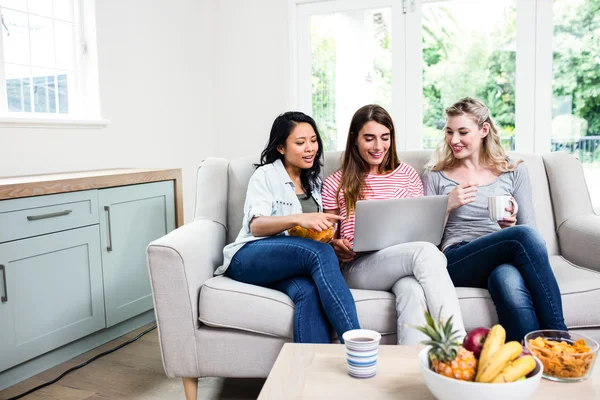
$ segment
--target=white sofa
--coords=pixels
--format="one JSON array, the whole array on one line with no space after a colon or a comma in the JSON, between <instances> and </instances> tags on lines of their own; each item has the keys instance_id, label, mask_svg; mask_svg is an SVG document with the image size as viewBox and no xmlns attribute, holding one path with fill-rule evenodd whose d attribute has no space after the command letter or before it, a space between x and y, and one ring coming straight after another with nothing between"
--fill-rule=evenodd
<instances>
[{"instance_id":1,"label":"white sofa","mask_svg":"<svg viewBox=\"0 0 600 400\"><path fill-rule=\"evenodd\" d=\"M246 187L257 158L245 158L232 161L212 158L204 161L198 171L195 219L148 246L148 260L165 374L171 377L266 377L284 343L292 340L292 326L294 305L286 295L278 291L237 282L226 277L213 277L213 272L221 263L223 246L235 239L241 225ZM570 329L600 339L600 218L593 210L579 161L565 153L554 153L542 156L514 153L513 157L524 159L530 171L538 228L546 241L553 269L560 285L566 322ZM381 291L352 290L362 327L376 330L382 334L382 343L396 343L396 319L393 294ZM492 326L498 319L488 291L474 288L457 288L467 330L480 326ZM401 160L410 164L421 174L430 155L428 151L400 152ZM325 155L325 176L339 168L341 153L332 152Z\"/></svg>"}]
</instances>

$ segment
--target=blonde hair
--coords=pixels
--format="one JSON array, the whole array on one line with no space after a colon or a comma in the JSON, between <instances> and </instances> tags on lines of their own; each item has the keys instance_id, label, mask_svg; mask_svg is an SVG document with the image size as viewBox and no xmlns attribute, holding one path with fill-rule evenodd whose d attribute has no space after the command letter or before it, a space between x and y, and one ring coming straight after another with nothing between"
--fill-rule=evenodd
<instances>
[{"instance_id":1,"label":"blonde hair","mask_svg":"<svg viewBox=\"0 0 600 400\"><path fill-rule=\"evenodd\" d=\"M486 122L489 126L489 133L482 140L482 144L480 150L480 160L482 164L501 173L505 172L514 171L522 160L511 162L501 144L497 128L486 105L477 99L466 97L461 99L445 110L446 120L450 117L465 115L477 124L478 128L481 130ZM439 143L426 167L430 170L437 171L456 168L460 162L454 155L448 142L444 139Z\"/></svg>"}]
</instances>

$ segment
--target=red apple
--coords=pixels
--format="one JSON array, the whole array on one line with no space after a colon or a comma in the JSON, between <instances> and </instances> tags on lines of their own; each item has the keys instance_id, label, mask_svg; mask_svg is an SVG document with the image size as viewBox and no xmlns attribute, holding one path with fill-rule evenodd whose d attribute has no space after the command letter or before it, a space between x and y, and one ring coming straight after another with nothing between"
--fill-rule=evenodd
<instances>
[{"instance_id":1,"label":"red apple","mask_svg":"<svg viewBox=\"0 0 600 400\"><path fill-rule=\"evenodd\" d=\"M489 328L484 327L480 327L472 330L467 334L463 341L463 347L468 350L474 353L475 357L478 358L484 345L484 343L490 330Z\"/></svg>"}]
</instances>

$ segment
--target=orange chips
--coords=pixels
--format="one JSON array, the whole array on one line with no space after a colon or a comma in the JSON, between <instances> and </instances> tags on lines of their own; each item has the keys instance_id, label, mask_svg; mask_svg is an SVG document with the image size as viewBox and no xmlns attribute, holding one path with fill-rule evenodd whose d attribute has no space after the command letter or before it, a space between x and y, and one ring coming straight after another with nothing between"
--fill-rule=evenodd
<instances>
[{"instance_id":1,"label":"orange chips","mask_svg":"<svg viewBox=\"0 0 600 400\"><path fill-rule=\"evenodd\" d=\"M288 232L291 236L297 236L301 237L315 240L326 243L330 241L333 237L335 232L335 227L332 227L326 230L319 232L313 229L308 229L300 226L296 226L289 229Z\"/></svg>"},{"instance_id":2,"label":"orange chips","mask_svg":"<svg viewBox=\"0 0 600 400\"><path fill-rule=\"evenodd\" d=\"M538 337L534 339L529 339L529 349L543 363L546 374L564 378L578 378L584 376L589 370L592 365L594 355L590 353L590 349L582 338L572 345L564 341L559 342Z\"/></svg>"}]
</instances>

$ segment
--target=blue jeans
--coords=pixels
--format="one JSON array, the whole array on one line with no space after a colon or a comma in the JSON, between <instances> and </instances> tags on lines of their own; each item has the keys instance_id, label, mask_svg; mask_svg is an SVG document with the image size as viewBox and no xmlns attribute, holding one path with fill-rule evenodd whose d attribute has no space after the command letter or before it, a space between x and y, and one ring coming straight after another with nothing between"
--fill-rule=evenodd
<instances>
[{"instance_id":1,"label":"blue jeans","mask_svg":"<svg viewBox=\"0 0 600 400\"><path fill-rule=\"evenodd\" d=\"M330 343L329 323L333 326L341 342L343 333L349 330L360 328L353 298L340 270L338 260L332 247L327 244L304 238L283 236L274 236L247 243L235 254L226 273L230 277L241 282L277 289L287 294L295 303L294 320L294 342L303 342Z\"/></svg>"},{"instance_id":2,"label":"blue jeans","mask_svg":"<svg viewBox=\"0 0 600 400\"><path fill-rule=\"evenodd\" d=\"M527 226L519 225L488 234L469 242L462 242L448 247L444 252L448 261L448 271L455 286L484 288L489 290L497 311L500 323L507 331L507 340L521 341L528 332L541 329L553 329L566 330L559 287L550 266L546 244L536 229Z\"/></svg>"}]
</instances>

